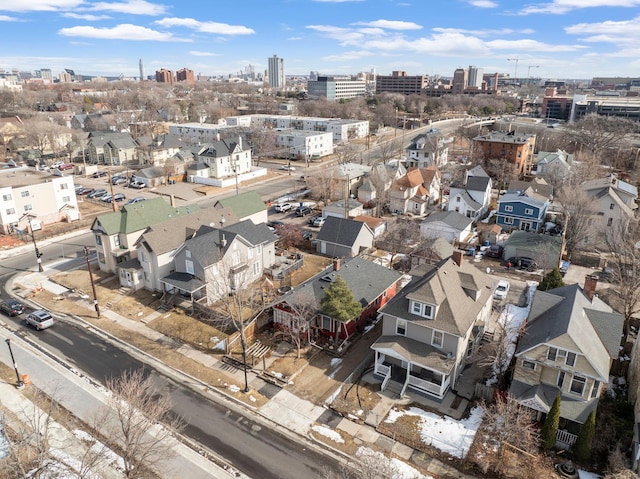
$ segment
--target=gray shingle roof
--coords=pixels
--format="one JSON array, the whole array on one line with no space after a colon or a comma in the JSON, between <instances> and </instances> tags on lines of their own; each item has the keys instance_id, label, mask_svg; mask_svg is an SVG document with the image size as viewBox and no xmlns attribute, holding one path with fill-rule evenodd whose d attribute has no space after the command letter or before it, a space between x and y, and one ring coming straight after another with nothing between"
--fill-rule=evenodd
<instances>
[{"instance_id":1,"label":"gray shingle roof","mask_svg":"<svg viewBox=\"0 0 640 479\"><path fill-rule=\"evenodd\" d=\"M329 216L322 227L316 238L319 241L324 241L330 243L351 247L355 242L362 229L366 229L370 230L365 223L357 221Z\"/></svg>"},{"instance_id":2,"label":"gray shingle roof","mask_svg":"<svg viewBox=\"0 0 640 479\"><path fill-rule=\"evenodd\" d=\"M271 231L266 224L262 223L256 225L250 220L246 220L241 222L225 226L222 230L225 231L240 235L242 237L254 246L261 244L273 243L278 239Z\"/></svg>"},{"instance_id":3,"label":"gray shingle roof","mask_svg":"<svg viewBox=\"0 0 640 479\"><path fill-rule=\"evenodd\" d=\"M455 229L462 231L470 225L472 224L473 220L455 211L440 211L430 215L422 221L425 224L429 224L437 222L442 222Z\"/></svg>"}]
</instances>

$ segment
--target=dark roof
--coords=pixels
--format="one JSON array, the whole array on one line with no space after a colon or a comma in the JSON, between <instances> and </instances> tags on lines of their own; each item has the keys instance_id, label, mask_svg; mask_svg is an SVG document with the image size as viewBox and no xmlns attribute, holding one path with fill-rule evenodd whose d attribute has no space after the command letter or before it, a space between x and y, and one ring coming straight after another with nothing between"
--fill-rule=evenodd
<instances>
[{"instance_id":1,"label":"dark roof","mask_svg":"<svg viewBox=\"0 0 640 479\"><path fill-rule=\"evenodd\" d=\"M206 286L206 284L192 275L187 273L176 272L172 272L167 276L161 279L160 281L176 288L192 293Z\"/></svg>"},{"instance_id":2,"label":"dark roof","mask_svg":"<svg viewBox=\"0 0 640 479\"><path fill-rule=\"evenodd\" d=\"M277 237L273 234L267 225L263 223L256 225L250 220L246 220L241 222L229 225L222 228L223 231L230 232L241 236L250 243L255 246L261 244L271 243L276 241Z\"/></svg>"},{"instance_id":3,"label":"dark roof","mask_svg":"<svg viewBox=\"0 0 640 479\"><path fill-rule=\"evenodd\" d=\"M366 229L373 234L368 226L362 222L349 219L340 218L329 216L322 227L315 240L351 247L353 246L362 229Z\"/></svg>"},{"instance_id":4,"label":"dark roof","mask_svg":"<svg viewBox=\"0 0 640 479\"><path fill-rule=\"evenodd\" d=\"M464 187L468 190L485 192L489 185L490 181L490 177L476 176L471 176L467 178L466 183Z\"/></svg>"}]
</instances>

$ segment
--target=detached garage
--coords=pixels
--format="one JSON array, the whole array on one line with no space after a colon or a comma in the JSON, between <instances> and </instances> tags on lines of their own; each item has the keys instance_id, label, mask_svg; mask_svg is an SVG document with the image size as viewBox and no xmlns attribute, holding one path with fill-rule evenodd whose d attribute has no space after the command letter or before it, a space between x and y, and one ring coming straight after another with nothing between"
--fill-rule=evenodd
<instances>
[{"instance_id":1,"label":"detached garage","mask_svg":"<svg viewBox=\"0 0 640 479\"><path fill-rule=\"evenodd\" d=\"M541 269L551 269L559 265L562 243L562 238L559 236L553 236L540 234L524 231L514 231L504 244L504 258L507 259L513 257L525 257L532 258Z\"/></svg>"},{"instance_id":2,"label":"detached garage","mask_svg":"<svg viewBox=\"0 0 640 479\"><path fill-rule=\"evenodd\" d=\"M434 213L426 218L420 225L421 237L431 239L442 238L451 243L455 240L458 242L464 242L472 233L472 226L473 220L455 211L443 211Z\"/></svg>"}]
</instances>

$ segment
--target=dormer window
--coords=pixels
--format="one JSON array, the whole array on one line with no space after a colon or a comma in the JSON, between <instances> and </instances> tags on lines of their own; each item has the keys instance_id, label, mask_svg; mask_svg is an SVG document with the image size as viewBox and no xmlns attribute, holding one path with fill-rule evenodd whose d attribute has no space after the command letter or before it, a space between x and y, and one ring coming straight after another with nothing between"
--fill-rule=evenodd
<instances>
[{"instance_id":1,"label":"dormer window","mask_svg":"<svg viewBox=\"0 0 640 479\"><path fill-rule=\"evenodd\" d=\"M428 319L433 319L435 312L435 306L429 304L421 303L416 301L412 301L411 306L411 312L416 315L424 317Z\"/></svg>"}]
</instances>

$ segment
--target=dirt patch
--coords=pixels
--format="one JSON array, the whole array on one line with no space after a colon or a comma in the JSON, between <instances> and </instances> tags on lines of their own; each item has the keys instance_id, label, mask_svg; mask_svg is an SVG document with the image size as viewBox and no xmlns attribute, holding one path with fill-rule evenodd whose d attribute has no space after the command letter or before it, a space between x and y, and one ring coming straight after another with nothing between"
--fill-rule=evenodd
<instances>
[{"instance_id":1,"label":"dirt patch","mask_svg":"<svg viewBox=\"0 0 640 479\"><path fill-rule=\"evenodd\" d=\"M330 258L309 253L302 252L304 259L303 267L296 271L291 275L290 280L285 280L289 286L295 287L312 277L327 267L331 262Z\"/></svg>"},{"instance_id":2,"label":"dirt patch","mask_svg":"<svg viewBox=\"0 0 640 479\"><path fill-rule=\"evenodd\" d=\"M182 310L174 309L169 312L163 314L156 319L146 324L151 328L168 336L190 345L198 349L210 351L216 345L229 336L212 326L201 322L187 315Z\"/></svg>"},{"instance_id":3,"label":"dirt patch","mask_svg":"<svg viewBox=\"0 0 640 479\"><path fill-rule=\"evenodd\" d=\"M373 385L368 383L360 382L349 387L335 398L331 405L335 411L352 420L363 422L367 416L374 408L380 402L381 398L378 393L379 389L379 385Z\"/></svg>"}]
</instances>

